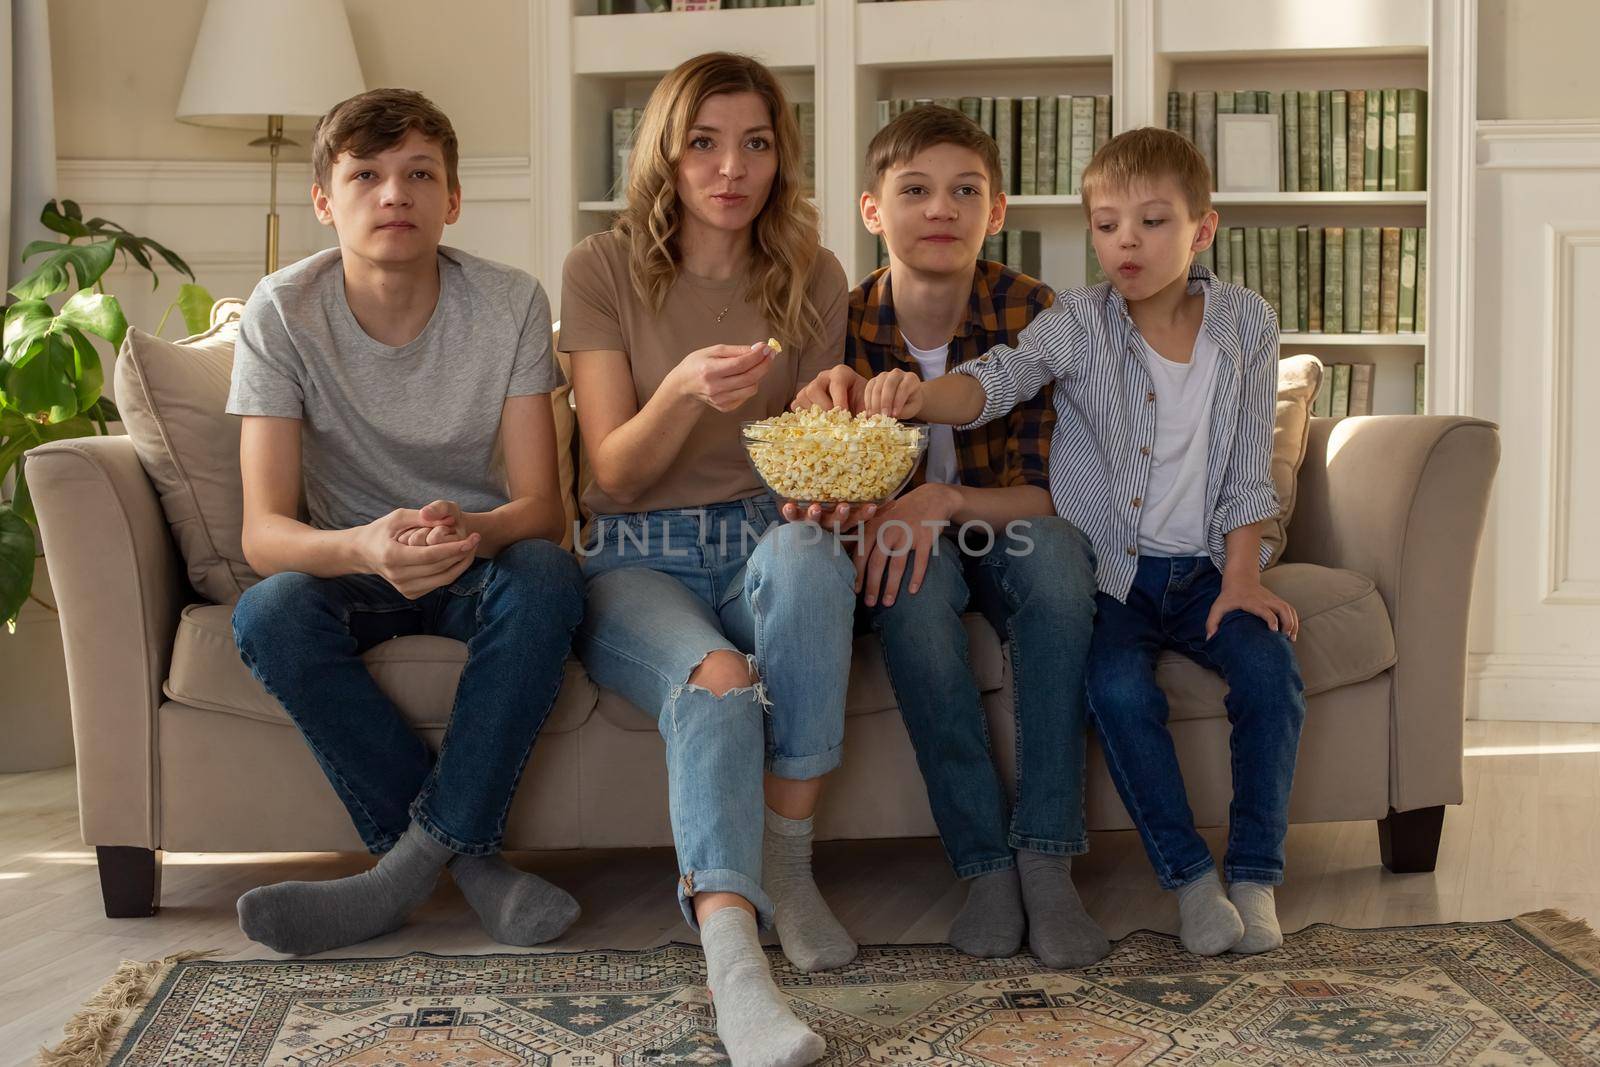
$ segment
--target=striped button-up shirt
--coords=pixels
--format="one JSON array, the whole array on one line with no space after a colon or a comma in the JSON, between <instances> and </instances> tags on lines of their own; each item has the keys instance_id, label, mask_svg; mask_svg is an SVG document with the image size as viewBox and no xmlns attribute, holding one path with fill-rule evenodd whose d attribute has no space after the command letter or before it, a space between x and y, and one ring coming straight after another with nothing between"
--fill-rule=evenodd
<instances>
[{"instance_id":1,"label":"striped button-up shirt","mask_svg":"<svg viewBox=\"0 0 1600 1067\"><path fill-rule=\"evenodd\" d=\"M954 434L960 485L971 488L1006 488L1027 485L1049 490L1047 459L1055 418L1048 384L1037 396L1019 404L1006 419ZM977 264L967 313L950 341L948 366L970 360L995 346L1015 342L1025 325L1055 302L1055 294L1048 285L996 262L980 260ZM896 368L922 375L921 364L909 354L895 314L890 268L879 268L851 292L844 362L865 379ZM914 474L913 486L924 483L927 463L925 458Z\"/></svg>"},{"instance_id":2,"label":"striped button-up shirt","mask_svg":"<svg viewBox=\"0 0 1600 1067\"><path fill-rule=\"evenodd\" d=\"M1083 531L1095 548L1099 589L1125 601L1137 569L1140 508L1147 488L1155 441L1157 397L1141 352L1142 344L1123 298L1108 282L1059 294L1055 307L1037 316L1021 333L1015 347L1000 346L954 369L978 379L986 394L985 408L972 427L1000 417L1053 382L1057 419L1050 447L1050 488L1056 511ZM1279 514L1279 503L1270 475L1279 337L1276 317L1264 299L1248 289L1219 281L1207 267L1193 265L1188 277L1206 288L1207 298L1202 328L1218 345L1221 360L1209 418L1209 457L1206 492L1208 554L1219 569L1224 566L1226 533ZM1261 565L1269 560L1270 547L1262 545Z\"/></svg>"}]
</instances>

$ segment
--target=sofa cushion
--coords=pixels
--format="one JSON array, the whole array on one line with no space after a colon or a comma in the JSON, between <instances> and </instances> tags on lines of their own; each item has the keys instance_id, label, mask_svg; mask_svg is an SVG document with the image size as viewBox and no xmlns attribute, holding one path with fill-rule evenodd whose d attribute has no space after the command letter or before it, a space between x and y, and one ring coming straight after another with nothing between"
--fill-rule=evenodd
<instances>
[{"instance_id":1,"label":"sofa cushion","mask_svg":"<svg viewBox=\"0 0 1600 1067\"><path fill-rule=\"evenodd\" d=\"M231 604L258 578L245 560L241 545L242 507L239 466L239 420L224 411L230 385L233 350L238 331L237 302L219 302L214 326L202 334L174 343L133 328L128 331L115 367L116 401L142 465L155 486L192 585L202 596L216 603Z\"/></svg>"},{"instance_id":2,"label":"sofa cushion","mask_svg":"<svg viewBox=\"0 0 1600 1067\"><path fill-rule=\"evenodd\" d=\"M850 717L897 709L898 705L885 666L879 640L874 634L857 637L853 647L845 714ZM1005 660L1001 643L992 628L981 614L971 613L963 617L968 637L969 657L980 693L998 691L1006 682ZM627 731L656 731L656 719L620 697L608 693L598 704L597 715L614 725Z\"/></svg>"},{"instance_id":3,"label":"sofa cushion","mask_svg":"<svg viewBox=\"0 0 1600 1067\"><path fill-rule=\"evenodd\" d=\"M1356 572L1302 563L1282 564L1263 572L1263 585L1294 606L1301 619L1301 631L1294 649L1307 696L1360 682L1382 673L1396 663L1396 648L1389 614L1372 580ZM1173 720L1223 717L1227 686L1217 674L1170 650L1158 657L1157 678L1167 695Z\"/></svg>"},{"instance_id":4,"label":"sofa cushion","mask_svg":"<svg viewBox=\"0 0 1600 1067\"><path fill-rule=\"evenodd\" d=\"M1281 359L1279 363L1270 473L1280 504L1279 516L1264 523L1262 539L1271 549L1270 562L1276 562L1283 554L1296 499L1298 472L1305 457L1309 435L1310 409L1323 377L1323 366L1315 355L1301 354Z\"/></svg>"},{"instance_id":5,"label":"sofa cushion","mask_svg":"<svg viewBox=\"0 0 1600 1067\"><path fill-rule=\"evenodd\" d=\"M234 644L231 622L232 607L223 605L191 605L183 611L178 627L169 676L162 689L170 699L194 707L239 715L292 727L292 720L246 669ZM412 728L442 728L448 721L467 646L449 638L427 636L411 636L385 641L362 656L383 693L394 702ZM587 720L595 705L597 690L575 658L567 660L565 681L542 732L559 733L575 730Z\"/></svg>"}]
</instances>

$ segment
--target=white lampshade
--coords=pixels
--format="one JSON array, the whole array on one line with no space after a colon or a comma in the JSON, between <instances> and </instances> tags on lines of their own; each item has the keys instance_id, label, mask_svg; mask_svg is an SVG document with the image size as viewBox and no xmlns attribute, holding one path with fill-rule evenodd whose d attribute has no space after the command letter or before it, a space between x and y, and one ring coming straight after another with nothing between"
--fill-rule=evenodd
<instances>
[{"instance_id":1,"label":"white lampshade","mask_svg":"<svg viewBox=\"0 0 1600 1067\"><path fill-rule=\"evenodd\" d=\"M208 0L175 116L183 122L215 127L255 128L269 115L284 115L286 125L307 125L334 105L365 90L364 83L342 0Z\"/></svg>"}]
</instances>

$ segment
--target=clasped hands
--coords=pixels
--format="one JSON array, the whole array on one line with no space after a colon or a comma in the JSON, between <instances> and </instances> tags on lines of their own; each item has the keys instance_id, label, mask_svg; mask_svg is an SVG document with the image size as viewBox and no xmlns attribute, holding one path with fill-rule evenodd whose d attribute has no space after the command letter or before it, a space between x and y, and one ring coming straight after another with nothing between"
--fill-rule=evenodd
<instances>
[{"instance_id":1,"label":"clasped hands","mask_svg":"<svg viewBox=\"0 0 1600 1067\"><path fill-rule=\"evenodd\" d=\"M474 562L481 535L472 531L460 507L454 501L438 500L417 509L397 509L359 529L358 544L364 571L381 576L406 598L414 600L433 590L453 583Z\"/></svg>"}]
</instances>

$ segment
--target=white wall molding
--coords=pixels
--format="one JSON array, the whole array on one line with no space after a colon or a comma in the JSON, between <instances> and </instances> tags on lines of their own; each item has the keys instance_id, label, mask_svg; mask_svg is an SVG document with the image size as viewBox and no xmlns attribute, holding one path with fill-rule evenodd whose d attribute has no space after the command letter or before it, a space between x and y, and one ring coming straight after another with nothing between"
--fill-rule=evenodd
<instances>
[{"instance_id":1,"label":"white wall molding","mask_svg":"<svg viewBox=\"0 0 1600 1067\"><path fill-rule=\"evenodd\" d=\"M1478 53L1476 0L1436 0L1431 6L1429 121L1434 159L1430 162L1428 294L1427 411L1431 414L1477 414L1473 348L1476 337L1475 276L1475 229L1477 216L1473 134L1476 117Z\"/></svg>"},{"instance_id":2,"label":"white wall molding","mask_svg":"<svg viewBox=\"0 0 1600 1067\"><path fill-rule=\"evenodd\" d=\"M269 179L269 163L156 160L99 160L65 159L58 161L58 177L61 188L68 189L93 213L121 205L213 206L250 206L265 212ZM530 162L527 158L497 158L461 159L457 168L467 203L512 201L526 203L531 199ZM292 199L293 190L310 188L311 172L309 163L298 162L279 165L280 206Z\"/></svg>"},{"instance_id":3,"label":"white wall molding","mask_svg":"<svg viewBox=\"0 0 1600 1067\"><path fill-rule=\"evenodd\" d=\"M1474 654L1469 657L1467 690L1468 718L1531 721L1600 722L1600 662L1591 657L1530 654Z\"/></svg>"},{"instance_id":4,"label":"white wall molding","mask_svg":"<svg viewBox=\"0 0 1600 1067\"><path fill-rule=\"evenodd\" d=\"M1574 455L1574 429L1573 376L1576 350L1574 318L1579 302L1595 294L1578 292L1575 282L1579 255L1592 260L1600 259L1600 221L1589 225L1549 224L1545 226L1548 276L1546 326L1544 342L1547 394L1546 506L1542 511L1544 522L1544 580L1543 601L1548 604L1577 604L1600 605L1600 581L1590 577L1575 577L1570 573L1573 512L1573 472L1581 458Z\"/></svg>"},{"instance_id":5,"label":"white wall molding","mask_svg":"<svg viewBox=\"0 0 1600 1067\"><path fill-rule=\"evenodd\" d=\"M1476 127L1477 167L1481 170L1600 170L1600 122L1584 120L1547 121L1497 120L1478 122Z\"/></svg>"}]
</instances>

